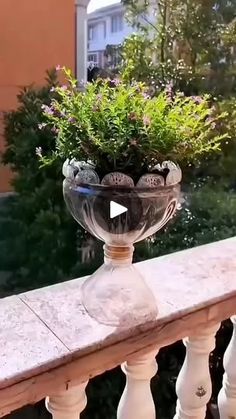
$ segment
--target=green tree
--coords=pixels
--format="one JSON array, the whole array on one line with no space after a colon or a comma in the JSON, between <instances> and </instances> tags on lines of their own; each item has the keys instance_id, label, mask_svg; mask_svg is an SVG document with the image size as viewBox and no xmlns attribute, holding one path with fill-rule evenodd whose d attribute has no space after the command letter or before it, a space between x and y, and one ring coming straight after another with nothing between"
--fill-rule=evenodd
<instances>
[{"instance_id":1,"label":"green tree","mask_svg":"<svg viewBox=\"0 0 236 419\"><path fill-rule=\"evenodd\" d=\"M178 88L183 88L187 93L212 92L216 94L231 93L235 86L235 72L236 68L235 41L236 25L235 21L236 11L236 0L227 2L210 0L160 0L146 1L141 3L134 0L122 0L127 9L127 17L134 27L139 28L139 34L133 35L125 41L123 48L123 64L124 78L147 80L159 88L164 84L171 82ZM139 60L142 56L141 66ZM153 11L150 16L149 10Z\"/></svg>"}]
</instances>

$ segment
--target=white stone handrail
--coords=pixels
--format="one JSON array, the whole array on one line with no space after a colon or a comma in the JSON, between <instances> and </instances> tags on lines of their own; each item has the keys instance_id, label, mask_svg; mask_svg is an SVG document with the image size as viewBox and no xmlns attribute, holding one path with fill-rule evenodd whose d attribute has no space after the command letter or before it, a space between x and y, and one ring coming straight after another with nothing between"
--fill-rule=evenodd
<instances>
[{"instance_id":1,"label":"white stone handrail","mask_svg":"<svg viewBox=\"0 0 236 419\"><path fill-rule=\"evenodd\" d=\"M120 364L126 376L126 385L118 408L117 419L154 419L156 415L150 388L150 380L156 374L157 366L155 358L160 348L183 338L186 348L186 357L177 381L177 392L178 398L175 419L205 419L206 405L211 395L211 383L209 373L208 358L215 345L215 334L221 321L236 314L236 238L234 238L140 263L136 265L144 277L156 300L159 312L155 321L134 327L131 323L121 329L99 324L89 317L80 302L81 285L84 279L75 280L3 299L0 303L0 417L27 404L32 404L46 397L46 406L55 419L78 419L86 404L86 386L89 379ZM236 417L236 330L225 355L225 373L222 389L219 396L219 408L222 419ZM236 318L231 317L235 328Z\"/></svg>"}]
</instances>

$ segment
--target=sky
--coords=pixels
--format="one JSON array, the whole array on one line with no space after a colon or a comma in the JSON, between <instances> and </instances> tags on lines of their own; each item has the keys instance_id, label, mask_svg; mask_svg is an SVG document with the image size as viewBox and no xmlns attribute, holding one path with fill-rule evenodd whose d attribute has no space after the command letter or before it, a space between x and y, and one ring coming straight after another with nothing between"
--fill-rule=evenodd
<instances>
[{"instance_id":1,"label":"sky","mask_svg":"<svg viewBox=\"0 0 236 419\"><path fill-rule=\"evenodd\" d=\"M119 0L91 0L89 5L88 8L88 13L89 13L101 7L103 7L111 4L118 3L121 1Z\"/></svg>"}]
</instances>

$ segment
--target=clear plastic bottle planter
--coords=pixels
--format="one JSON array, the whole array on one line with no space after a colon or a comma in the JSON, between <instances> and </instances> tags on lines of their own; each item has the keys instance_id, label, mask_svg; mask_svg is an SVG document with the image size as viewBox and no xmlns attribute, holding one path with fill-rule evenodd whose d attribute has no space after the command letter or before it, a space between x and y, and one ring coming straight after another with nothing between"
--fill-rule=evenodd
<instances>
[{"instance_id":1,"label":"clear plastic bottle planter","mask_svg":"<svg viewBox=\"0 0 236 419\"><path fill-rule=\"evenodd\" d=\"M149 237L158 231L172 218L176 211L180 195L181 169L172 162L164 162L158 169L160 174L148 174L141 177L138 183L134 185L132 178L121 173L113 173L106 175L100 183L99 177L92 167L73 161L66 161L63 167L64 180L63 187L64 199L71 214L80 225L93 235L104 242L104 264L82 284L82 302L89 315L101 323L121 327L129 324L136 325L153 321L159 312L156 303L151 291L139 271L132 263L134 244ZM119 215L111 218L110 209L111 201L128 209Z\"/></svg>"}]
</instances>

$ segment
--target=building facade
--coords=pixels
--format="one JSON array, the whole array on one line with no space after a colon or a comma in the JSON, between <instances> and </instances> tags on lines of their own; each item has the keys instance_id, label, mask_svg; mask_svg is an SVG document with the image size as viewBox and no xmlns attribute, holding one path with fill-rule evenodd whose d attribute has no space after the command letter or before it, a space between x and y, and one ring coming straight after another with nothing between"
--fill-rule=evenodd
<instances>
[{"instance_id":1,"label":"building facade","mask_svg":"<svg viewBox=\"0 0 236 419\"><path fill-rule=\"evenodd\" d=\"M101 68L105 67L109 58L105 53L107 46L115 46L121 44L127 36L133 32L133 28L129 26L125 18L125 9L121 3L117 3L109 6L98 9L93 12L88 14L88 56L87 54L88 65L93 65Z\"/></svg>"},{"instance_id":2,"label":"building facade","mask_svg":"<svg viewBox=\"0 0 236 419\"><path fill-rule=\"evenodd\" d=\"M0 153L4 148L4 130L2 117L3 113L13 110L17 107L17 95L22 87L34 84L38 85L43 84L47 70L60 64L75 69L75 4L74 0L42 0L38 1L26 0L15 1L13 0L1 0L0 27L0 103ZM10 185L11 173L9 169L3 166L0 161L0 193L9 192L11 188Z\"/></svg>"}]
</instances>

